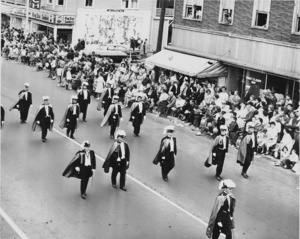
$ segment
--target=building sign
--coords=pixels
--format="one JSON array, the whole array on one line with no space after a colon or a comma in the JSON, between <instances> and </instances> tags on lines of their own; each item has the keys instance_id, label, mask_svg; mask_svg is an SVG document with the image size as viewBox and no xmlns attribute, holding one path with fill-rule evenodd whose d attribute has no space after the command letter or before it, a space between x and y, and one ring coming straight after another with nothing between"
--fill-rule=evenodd
<instances>
[{"instance_id":1,"label":"building sign","mask_svg":"<svg viewBox=\"0 0 300 239\"><path fill-rule=\"evenodd\" d=\"M124 12L124 9L107 9L107 12Z\"/></svg>"},{"instance_id":2,"label":"building sign","mask_svg":"<svg viewBox=\"0 0 300 239\"><path fill-rule=\"evenodd\" d=\"M29 17L31 17L31 18L47 22L52 23L54 23L54 17L55 19L54 15L45 13L43 13L35 11L30 11Z\"/></svg>"},{"instance_id":3,"label":"building sign","mask_svg":"<svg viewBox=\"0 0 300 239\"><path fill-rule=\"evenodd\" d=\"M29 5L30 8L36 9L40 10L41 4L41 0L30 0Z\"/></svg>"},{"instance_id":4,"label":"building sign","mask_svg":"<svg viewBox=\"0 0 300 239\"><path fill-rule=\"evenodd\" d=\"M64 19L64 23L67 24L74 24L75 22L75 17L73 16L65 16Z\"/></svg>"},{"instance_id":5,"label":"building sign","mask_svg":"<svg viewBox=\"0 0 300 239\"><path fill-rule=\"evenodd\" d=\"M25 16L26 16L26 10L24 9L14 9L16 8L12 9L11 13L16 15Z\"/></svg>"}]
</instances>

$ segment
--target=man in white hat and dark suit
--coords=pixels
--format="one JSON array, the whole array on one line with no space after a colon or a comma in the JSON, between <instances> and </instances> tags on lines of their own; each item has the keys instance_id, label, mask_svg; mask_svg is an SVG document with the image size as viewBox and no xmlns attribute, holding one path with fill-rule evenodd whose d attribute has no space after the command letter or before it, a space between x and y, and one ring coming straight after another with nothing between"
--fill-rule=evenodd
<instances>
[{"instance_id":1,"label":"man in white hat and dark suit","mask_svg":"<svg viewBox=\"0 0 300 239\"><path fill-rule=\"evenodd\" d=\"M74 94L71 98L71 101L69 105L68 105L64 115L59 126L63 129L63 128L67 128L67 130L66 135L71 138L74 139L75 139L74 134L76 128L77 130L78 125L78 121L80 112L80 108L78 103L77 102L78 97L75 95Z\"/></svg>"},{"instance_id":2,"label":"man in white hat and dark suit","mask_svg":"<svg viewBox=\"0 0 300 239\"><path fill-rule=\"evenodd\" d=\"M254 158L254 155L257 149L257 137L255 133L254 132L254 124L253 122L249 122L246 126L246 131L247 133L241 141L237 156L237 163L238 163L243 167L241 175L246 179L248 179L247 171L252 162Z\"/></svg>"},{"instance_id":3,"label":"man in white hat and dark suit","mask_svg":"<svg viewBox=\"0 0 300 239\"><path fill-rule=\"evenodd\" d=\"M116 178L119 172L120 174L120 189L124 191L128 191L127 190L125 186L126 176L126 171L129 167L130 157L130 151L128 145L124 140L126 136L126 134L124 130L118 130L116 133L115 140L116 140L112 146L109 152L103 165L104 170L105 174L109 172L109 168L112 167L113 170L111 176L112 187L117 189L116 182Z\"/></svg>"},{"instance_id":4,"label":"man in white hat and dark suit","mask_svg":"<svg viewBox=\"0 0 300 239\"><path fill-rule=\"evenodd\" d=\"M47 138L46 138L48 130L52 132L54 120L54 114L53 110L52 105L49 104L49 96L43 96L43 103L39 108L34 119L32 126L32 130L35 131L42 131L42 141L45 142L46 142Z\"/></svg>"},{"instance_id":5,"label":"man in white hat and dark suit","mask_svg":"<svg viewBox=\"0 0 300 239\"><path fill-rule=\"evenodd\" d=\"M106 125L110 125L111 126L110 135L111 138L114 139L114 135L117 127L120 125L120 121L122 121L122 111L121 107L119 103L119 97L115 95L113 98L112 104L110 105L100 125L102 127Z\"/></svg>"},{"instance_id":6,"label":"man in white hat and dark suit","mask_svg":"<svg viewBox=\"0 0 300 239\"><path fill-rule=\"evenodd\" d=\"M221 175L226 154L228 153L229 139L230 138L226 135L228 134L228 129L226 125L220 125L220 134L215 138L212 149L211 150L209 156L206 161L205 164L206 167L210 167L213 163L213 165L217 165L216 172L215 178L219 181L223 180L222 179Z\"/></svg>"},{"instance_id":7,"label":"man in white hat and dark suit","mask_svg":"<svg viewBox=\"0 0 300 239\"><path fill-rule=\"evenodd\" d=\"M106 86L104 90L103 91L102 95L101 95L99 103L97 107L97 110L101 111L101 110L103 106L104 111L104 115L106 115L108 109L112 102L114 94L114 89L112 88L110 83L106 83Z\"/></svg>"},{"instance_id":8,"label":"man in white hat and dark suit","mask_svg":"<svg viewBox=\"0 0 300 239\"><path fill-rule=\"evenodd\" d=\"M28 113L30 108L32 104L32 95L30 91L29 93L29 87L30 85L27 81L24 85L25 87L26 88L19 92L18 96L19 98L17 102L13 104L14 105L10 108L10 112L13 109L18 109L20 112L20 122L21 124L26 123L28 117Z\"/></svg>"},{"instance_id":9,"label":"man in white hat and dark suit","mask_svg":"<svg viewBox=\"0 0 300 239\"><path fill-rule=\"evenodd\" d=\"M96 163L95 152L92 150L90 150L90 146L91 146L89 141L84 141L83 146L84 149L77 152L72 160L64 171L62 175L68 178L73 177L81 179L81 181L80 190L82 199L86 199L87 196L86 191L90 177L92 177L94 172L96 168Z\"/></svg>"},{"instance_id":10,"label":"man in white hat and dark suit","mask_svg":"<svg viewBox=\"0 0 300 239\"><path fill-rule=\"evenodd\" d=\"M227 179L221 181L219 185L219 189L221 192L217 197L214 204L208 224L207 230L206 231L206 235L210 238L214 239L218 239L221 233L225 235L227 239L233 239L233 229L235 228L234 219L234 212L235 208L236 200L232 192L236 185L231 179Z\"/></svg>"},{"instance_id":11,"label":"man in white hat and dark suit","mask_svg":"<svg viewBox=\"0 0 300 239\"><path fill-rule=\"evenodd\" d=\"M86 121L86 117L88 105L90 104L91 100L91 94L88 90L87 88L88 84L87 82L83 82L82 87L82 88L78 93L78 101L80 108L80 112L83 113L83 118L82 118L85 123Z\"/></svg>"},{"instance_id":12,"label":"man in white hat and dark suit","mask_svg":"<svg viewBox=\"0 0 300 239\"><path fill-rule=\"evenodd\" d=\"M153 162L156 166L159 162L161 166L162 177L164 181L168 182L168 174L175 166L175 160L177 153L177 146L176 139L173 135L174 131L174 126L170 125L171 126L166 126L163 133L164 134L166 135L161 141L160 147L156 156Z\"/></svg>"},{"instance_id":13,"label":"man in white hat and dark suit","mask_svg":"<svg viewBox=\"0 0 300 239\"><path fill-rule=\"evenodd\" d=\"M130 117L129 121L131 121L134 128L134 134L135 136L139 136L140 132L140 129L141 125L146 117L146 107L144 102L143 101L143 97L140 93L137 97L137 102L134 102L131 107L131 110Z\"/></svg>"}]
</instances>

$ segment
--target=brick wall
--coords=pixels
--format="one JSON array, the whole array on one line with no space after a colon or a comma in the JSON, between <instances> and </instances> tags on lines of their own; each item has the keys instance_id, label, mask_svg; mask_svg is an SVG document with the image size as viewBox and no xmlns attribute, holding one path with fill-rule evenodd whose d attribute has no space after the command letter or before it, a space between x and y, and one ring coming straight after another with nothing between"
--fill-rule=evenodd
<instances>
[{"instance_id":1,"label":"brick wall","mask_svg":"<svg viewBox=\"0 0 300 239\"><path fill-rule=\"evenodd\" d=\"M291 34L294 5L294 0L271 0L271 12L269 22L269 30L264 30L251 28L253 5L254 0L236 0L234 12L233 25L224 25L218 23L220 2L215 0L204 0L203 13L202 22L182 19L183 13L183 8L184 0L176 0L175 10L174 23L180 25L204 29L226 32L231 32L237 34L263 38L273 40L300 44L300 36L298 35Z\"/></svg>"}]
</instances>

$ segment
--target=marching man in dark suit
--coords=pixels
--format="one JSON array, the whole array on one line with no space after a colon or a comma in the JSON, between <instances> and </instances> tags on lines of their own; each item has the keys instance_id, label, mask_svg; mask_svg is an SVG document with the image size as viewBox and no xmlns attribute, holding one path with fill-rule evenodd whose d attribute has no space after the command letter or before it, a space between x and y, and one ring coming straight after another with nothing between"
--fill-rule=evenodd
<instances>
[{"instance_id":1,"label":"marching man in dark suit","mask_svg":"<svg viewBox=\"0 0 300 239\"><path fill-rule=\"evenodd\" d=\"M141 124L143 123L143 121L146 117L146 109L145 104L146 103L142 102L143 98L141 95L138 95L137 98L137 102L134 102L131 107L131 112L129 121L131 121L134 128L134 134L135 136L139 136Z\"/></svg>"},{"instance_id":2,"label":"marching man in dark suit","mask_svg":"<svg viewBox=\"0 0 300 239\"><path fill-rule=\"evenodd\" d=\"M109 106L108 110L103 119L100 125L102 127L108 124L109 125L111 126L110 135L111 139L114 139L114 135L117 127L119 126L120 122L120 121L124 120L122 118L122 111L121 107L118 102L119 101L119 97L115 95L113 98L112 104Z\"/></svg>"},{"instance_id":3,"label":"marching man in dark suit","mask_svg":"<svg viewBox=\"0 0 300 239\"><path fill-rule=\"evenodd\" d=\"M214 143L209 156L205 164L206 167L210 167L212 165L210 164L217 165L216 172L215 178L219 181L223 180L222 179L221 175L226 154L228 153L229 137L227 136L228 130L227 126L225 125L220 125L220 129L221 133L215 138Z\"/></svg>"},{"instance_id":4,"label":"marching man in dark suit","mask_svg":"<svg viewBox=\"0 0 300 239\"><path fill-rule=\"evenodd\" d=\"M130 157L130 153L128 145L124 140L126 136L126 134L124 130L118 130L116 133L115 141L110 150L103 165L104 170L107 174L109 172L109 168L112 167L113 170L111 176L112 187L117 189L116 182L116 178L118 173L120 173L120 189L124 191L128 191L127 190L125 186L126 176L126 171L129 167Z\"/></svg>"},{"instance_id":5,"label":"marching man in dark suit","mask_svg":"<svg viewBox=\"0 0 300 239\"><path fill-rule=\"evenodd\" d=\"M49 104L49 96L43 96L43 100L44 102L39 108L33 122L32 126L32 130L35 131L42 131L42 141L45 142L46 142L47 138L46 138L48 130L52 132L54 120L54 114L53 110L52 105Z\"/></svg>"},{"instance_id":6,"label":"marching man in dark suit","mask_svg":"<svg viewBox=\"0 0 300 239\"><path fill-rule=\"evenodd\" d=\"M86 122L86 117L88 105L90 104L91 100L91 94L88 90L87 88L88 84L87 82L83 82L82 87L82 88L78 93L78 101L80 108L80 113L83 113L83 121Z\"/></svg>"},{"instance_id":7,"label":"marching man in dark suit","mask_svg":"<svg viewBox=\"0 0 300 239\"><path fill-rule=\"evenodd\" d=\"M230 179L226 179L221 181L219 185L219 190L223 190L217 197L214 204L208 224L206 235L210 238L214 239L218 239L221 233L225 234L226 239L233 239L233 229L235 228L234 217L234 212L235 208L236 200L231 190L236 187L235 183Z\"/></svg>"},{"instance_id":8,"label":"marching man in dark suit","mask_svg":"<svg viewBox=\"0 0 300 239\"><path fill-rule=\"evenodd\" d=\"M77 152L74 157L65 170L64 169L63 176L64 176L68 178L73 177L81 179L81 181L80 190L82 199L86 199L87 196L86 191L89 180L89 178L93 176L93 174L95 171L96 167L96 163L95 154L93 150L90 150L90 145L89 141L85 141L83 144L84 149Z\"/></svg>"},{"instance_id":9,"label":"marching man in dark suit","mask_svg":"<svg viewBox=\"0 0 300 239\"><path fill-rule=\"evenodd\" d=\"M71 103L68 105L64 115L59 126L63 129L63 128L67 128L67 130L66 135L71 138L74 139L75 139L74 134L76 128L77 130L78 125L78 121L80 112L79 104L77 102L78 97L75 95L71 97Z\"/></svg>"},{"instance_id":10,"label":"marching man in dark suit","mask_svg":"<svg viewBox=\"0 0 300 239\"><path fill-rule=\"evenodd\" d=\"M248 179L247 171L252 162L254 158L254 155L257 149L257 137L255 133L254 132L254 123L250 121L247 125L246 130L247 133L241 141L237 156L237 163L238 163L243 167L241 175L246 179Z\"/></svg>"},{"instance_id":11,"label":"marching man in dark suit","mask_svg":"<svg viewBox=\"0 0 300 239\"><path fill-rule=\"evenodd\" d=\"M3 107L1 105L1 128L3 128L5 119L5 111Z\"/></svg>"},{"instance_id":12,"label":"marching man in dark suit","mask_svg":"<svg viewBox=\"0 0 300 239\"><path fill-rule=\"evenodd\" d=\"M106 115L108 109L112 102L114 94L114 89L112 88L110 83L106 83L106 87L103 92L100 99L99 103L97 107L97 110L101 111L102 107L104 108L104 115Z\"/></svg>"},{"instance_id":13,"label":"marching man in dark suit","mask_svg":"<svg viewBox=\"0 0 300 239\"><path fill-rule=\"evenodd\" d=\"M24 83L25 89L19 92L18 96L19 98L17 102L13 104L14 105L10 108L10 112L13 109L18 109L20 112L20 122L21 124L26 123L28 115L29 109L31 107L32 103L32 95L30 91L29 93L29 88L30 84L28 83Z\"/></svg>"},{"instance_id":14,"label":"marching man in dark suit","mask_svg":"<svg viewBox=\"0 0 300 239\"><path fill-rule=\"evenodd\" d=\"M164 181L168 182L168 174L175 166L175 160L177 153L177 148L176 139L173 135L174 131L174 126L166 126L163 133L167 135L161 140L161 142L160 147L156 156L153 162L156 166L159 162L161 166L162 177Z\"/></svg>"}]
</instances>

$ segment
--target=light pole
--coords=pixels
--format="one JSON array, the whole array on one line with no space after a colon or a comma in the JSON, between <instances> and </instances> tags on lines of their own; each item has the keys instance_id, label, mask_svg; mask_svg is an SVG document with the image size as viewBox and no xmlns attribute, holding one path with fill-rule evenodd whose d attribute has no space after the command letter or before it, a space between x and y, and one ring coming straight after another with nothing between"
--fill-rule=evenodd
<instances>
[{"instance_id":1,"label":"light pole","mask_svg":"<svg viewBox=\"0 0 300 239\"><path fill-rule=\"evenodd\" d=\"M27 34L29 34L29 1L31 0L27 0L26 3L26 13L25 26L25 30L24 32L27 37Z\"/></svg>"}]
</instances>

